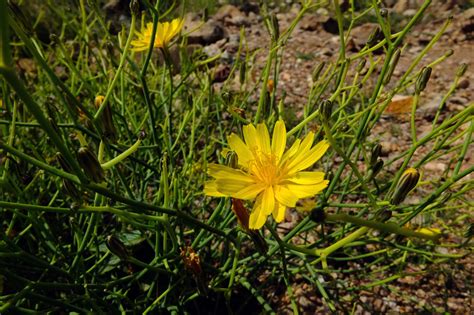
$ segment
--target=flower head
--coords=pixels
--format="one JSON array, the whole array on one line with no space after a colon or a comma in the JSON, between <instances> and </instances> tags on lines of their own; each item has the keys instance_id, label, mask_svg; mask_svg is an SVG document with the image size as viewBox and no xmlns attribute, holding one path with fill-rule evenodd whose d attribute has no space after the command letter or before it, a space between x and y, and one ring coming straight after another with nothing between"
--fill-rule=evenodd
<instances>
[{"instance_id":1,"label":"flower head","mask_svg":"<svg viewBox=\"0 0 474 315\"><path fill-rule=\"evenodd\" d=\"M178 18L173 20L170 22L158 23L153 47L157 48L161 48L167 45L175 35L179 33L184 23L184 19ZM131 50L137 51L141 51L149 49L153 28L153 23L147 23L145 28L142 28L141 32L137 32L138 39L132 41L131 43L134 47Z\"/></svg>"},{"instance_id":2,"label":"flower head","mask_svg":"<svg viewBox=\"0 0 474 315\"><path fill-rule=\"evenodd\" d=\"M258 229L263 226L267 218L271 213L277 222L282 222L287 207L295 207L297 201L302 198L311 197L320 192L327 186L329 181L324 179L324 172L304 171L317 162L330 146L326 141L322 141L313 146L314 138L314 133L310 132L303 140L297 139L290 148L285 152L287 136L284 122L280 120L275 125L271 142L268 130L265 124L260 124L256 127L250 124L243 127L244 141L235 134L231 134L228 138L229 147L238 155L238 169L216 164L209 164L208 174L215 179L206 183L204 191L207 195L221 197L226 196L246 200L256 199L249 220L249 228Z\"/></svg>"}]
</instances>

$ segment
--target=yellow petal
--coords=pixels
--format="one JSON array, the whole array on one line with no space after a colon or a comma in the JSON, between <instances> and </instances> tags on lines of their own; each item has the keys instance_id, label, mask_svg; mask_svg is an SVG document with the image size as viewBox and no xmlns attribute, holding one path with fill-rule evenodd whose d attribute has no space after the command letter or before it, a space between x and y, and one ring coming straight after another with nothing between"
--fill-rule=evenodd
<instances>
[{"instance_id":1,"label":"yellow petal","mask_svg":"<svg viewBox=\"0 0 474 315\"><path fill-rule=\"evenodd\" d=\"M305 169L311 166L316 162L322 157L329 147L329 143L327 141L323 140L324 141L321 141L312 148L298 163L293 165L289 168L288 173L291 174Z\"/></svg>"},{"instance_id":2,"label":"yellow petal","mask_svg":"<svg viewBox=\"0 0 474 315\"><path fill-rule=\"evenodd\" d=\"M296 165L301 162L310 151L312 145L314 141L314 133L310 132L309 132L307 136L304 138L299 147L297 151L294 155L289 161L289 162L288 166L290 170L292 168Z\"/></svg>"},{"instance_id":3,"label":"yellow petal","mask_svg":"<svg viewBox=\"0 0 474 315\"><path fill-rule=\"evenodd\" d=\"M303 185L310 185L319 183L323 181L324 179L325 173L323 172L298 172L288 179L287 177L287 180L292 182L293 183Z\"/></svg>"},{"instance_id":4,"label":"yellow petal","mask_svg":"<svg viewBox=\"0 0 474 315\"><path fill-rule=\"evenodd\" d=\"M264 153L268 154L271 153L270 140L269 133L267 128L265 124L262 123L257 125L257 136L258 142L260 146L260 150Z\"/></svg>"},{"instance_id":5,"label":"yellow petal","mask_svg":"<svg viewBox=\"0 0 474 315\"><path fill-rule=\"evenodd\" d=\"M243 171L234 169L227 166L211 163L208 167L208 174L213 177L217 179L230 179L243 182L246 182L250 184L255 182L255 181L251 176L244 172Z\"/></svg>"},{"instance_id":6,"label":"yellow petal","mask_svg":"<svg viewBox=\"0 0 474 315\"><path fill-rule=\"evenodd\" d=\"M234 197L242 190L249 186L249 183L245 181L238 181L234 179L216 179L217 190L221 193L227 196Z\"/></svg>"},{"instance_id":7,"label":"yellow petal","mask_svg":"<svg viewBox=\"0 0 474 315\"><path fill-rule=\"evenodd\" d=\"M313 185L304 185L290 184L286 185L286 186L290 192L294 195L299 198L303 198L310 197L320 192L327 187L329 180L325 180L320 183Z\"/></svg>"},{"instance_id":8,"label":"yellow petal","mask_svg":"<svg viewBox=\"0 0 474 315\"><path fill-rule=\"evenodd\" d=\"M284 122L280 119L275 125L273 132L272 139L272 145L271 143L273 153L278 158L276 159L280 160L282 156L286 146L286 128Z\"/></svg>"},{"instance_id":9,"label":"yellow petal","mask_svg":"<svg viewBox=\"0 0 474 315\"><path fill-rule=\"evenodd\" d=\"M298 150L300 145L301 141L300 139L297 139L290 148L284 154L280 161L280 166L285 162L288 160L292 160L291 159Z\"/></svg>"},{"instance_id":10,"label":"yellow petal","mask_svg":"<svg viewBox=\"0 0 474 315\"><path fill-rule=\"evenodd\" d=\"M262 195L260 195L256 200L249 218L249 228L252 229L258 229L265 223L265 219L262 224L260 224L261 219L260 218L262 213L261 210ZM261 217L266 219L266 215Z\"/></svg>"},{"instance_id":11,"label":"yellow petal","mask_svg":"<svg viewBox=\"0 0 474 315\"><path fill-rule=\"evenodd\" d=\"M256 129L252 124L248 124L243 127L243 131L245 142L251 151L252 149L255 153L255 151L259 150L259 145L257 137L257 133Z\"/></svg>"},{"instance_id":12,"label":"yellow petal","mask_svg":"<svg viewBox=\"0 0 474 315\"><path fill-rule=\"evenodd\" d=\"M225 197L225 195L221 193L217 190L217 185L216 181L209 181L205 183L204 191L205 195L217 197Z\"/></svg>"},{"instance_id":13,"label":"yellow petal","mask_svg":"<svg viewBox=\"0 0 474 315\"><path fill-rule=\"evenodd\" d=\"M236 152L236 153L238 157L238 164L244 167L248 168L249 162L254 159L252 153L249 149L247 145L236 135L235 134L231 134L227 139L228 139L228 143L231 149Z\"/></svg>"},{"instance_id":14,"label":"yellow petal","mask_svg":"<svg viewBox=\"0 0 474 315\"><path fill-rule=\"evenodd\" d=\"M265 189L266 185L259 183L255 183L257 184L252 184L247 186L232 196L233 197L238 199L249 200L253 199Z\"/></svg>"},{"instance_id":15,"label":"yellow petal","mask_svg":"<svg viewBox=\"0 0 474 315\"><path fill-rule=\"evenodd\" d=\"M285 206L278 202L276 202L275 205L273 212L273 214L272 212L274 218L277 223L282 222L285 216L286 206Z\"/></svg>"},{"instance_id":16,"label":"yellow petal","mask_svg":"<svg viewBox=\"0 0 474 315\"><path fill-rule=\"evenodd\" d=\"M275 196L278 202L288 207L294 207L299 198L289 190L286 186L282 185L279 185L275 186Z\"/></svg>"},{"instance_id":17,"label":"yellow petal","mask_svg":"<svg viewBox=\"0 0 474 315\"><path fill-rule=\"evenodd\" d=\"M274 191L271 185L264 190L264 191L262 199L262 209L265 214L267 216L271 214L273 210L275 203L275 198Z\"/></svg>"}]
</instances>

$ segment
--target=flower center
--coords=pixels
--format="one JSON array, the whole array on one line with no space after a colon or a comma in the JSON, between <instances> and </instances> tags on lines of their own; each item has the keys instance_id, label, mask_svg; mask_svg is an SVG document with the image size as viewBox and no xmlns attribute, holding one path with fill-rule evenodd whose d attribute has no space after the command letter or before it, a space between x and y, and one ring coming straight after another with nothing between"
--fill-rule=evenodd
<instances>
[{"instance_id":1,"label":"flower center","mask_svg":"<svg viewBox=\"0 0 474 315\"><path fill-rule=\"evenodd\" d=\"M264 153L260 151L254 153L255 160L251 161L249 168L251 174L256 177L257 181L266 184L267 186L271 186L277 184L280 180L282 176L277 157L273 154Z\"/></svg>"}]
</instances>

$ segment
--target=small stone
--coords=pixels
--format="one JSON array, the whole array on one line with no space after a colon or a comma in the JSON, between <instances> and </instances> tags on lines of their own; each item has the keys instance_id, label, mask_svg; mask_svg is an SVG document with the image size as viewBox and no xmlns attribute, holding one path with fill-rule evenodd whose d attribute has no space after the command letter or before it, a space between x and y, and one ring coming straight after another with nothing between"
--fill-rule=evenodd
<instances>
[{"instance_id":1,"label":"small stone","mask_svg":"<svg viewBox=\"0 0 474 315\"><path fill-rule=\"evenodd\" d=\"M440 173L438 172L443 172L445 171L447 167L445 163L433 161L431 161L424 165L424 168L426 171Z\"/></svg>"},{"instance_id":2,"label":"small stone","mask_svg":"<svg viewBox=\"0 0 474 315\"><path fill-rule=\"evenodd\" d=\"M470 86L470 82L467 78L463 79L458 83L457 87L460 89L466 89Z\"/></svg>"},{"instance_id":3,"label":"small stone","mask_svg":"<svg viewBox=\"0 0 474 315\"><path fill-rule=\"evenodd\" d=\"M192 32L188 36L188 44L195 44L208 45L213 43L224 38L225 34L224 30L221 25L217 22L211 19L204 23L200 20L194 15L188 14L185 19L184 30Z\"/></svg>"}]
</instances>

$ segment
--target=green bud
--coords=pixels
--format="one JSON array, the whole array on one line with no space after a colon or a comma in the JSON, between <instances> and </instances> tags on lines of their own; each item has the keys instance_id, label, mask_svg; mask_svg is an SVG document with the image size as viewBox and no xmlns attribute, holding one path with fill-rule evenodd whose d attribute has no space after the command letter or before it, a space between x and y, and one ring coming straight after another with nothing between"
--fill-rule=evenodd
<instances>
[{"instance_id":1,"label":"green bud","mask_svg":"<svg viewBox=\"0 0 474 315\"><path fill-rule=\"evenodd\" d=\"M379 143L372 148L370 161L370 165L374 165L377 161L381 153L382 147Z\"/></svg>"},{"instance_id":2,"label":"green bud","mask_svg":"<svg viewBox=\"0 0 474 315\"><path fill-rule=\"evenodd\" d=\"M97 183L104 181L104 172L96 156L90 151L88 147L82 147L77 151L77 156L79 164L84 171L87 176L93 181Z\"/></svg>"},{"instance_id":3,"label":"green bud","mask_svg":"<svg viewBox=\"0 0 474 315\"><path fill-rule=\"evenodd\" d=\"M373 30L368 39L366 45L369 47L376 45L383 37L384 36L382 31L380 27L379 26Z\"/></svg>"},{"instance_id":4,"label":"green bud","mask_svg":"<svg viewBox=\"0 0 474 315\"><path fill-rule=\"evenodd\" d=\"M325 62L322 62L318 64L318 65L314 70L312 74L312 78L313 82L315 82L317 81L320 74L325 65Z\"/></svg>"},{"instance_id":5,"label":"green bud","mask_svg":"<svg viewBox=\"0 0 474 315\"><path fill-rule=\"evenodd\" d=\"M60 152L57 152L56 155L56 159L57 161L60 165L63 170L67 172L71 172L72 170L72 169L68 163L64 158Z\"/></svg>"},{"instance_id":6,"label":"green bud","mask_svg":"<svg viewBox=\"0 0 474 315\"><path fill-rule=\"evenodd\" d=\"M359 74L363 75L362 74L366 72L365 70L366 60L367 59L361 59L358 64L356 68L356 70Z\"/></svg>"},{"instance_id":7,"label":"green bud","mask_svg":"<svg viewBox=\"0 0 474 315\"><path fill-rule=\"evenodd\" d=\"M466 73L468 66L466 63L462 63L458 68L456 74L457 77L461 77Z\"/></svg>"},{"instance_id":8,"label":"green bud","mask_svg":"<svg viewBox=\"0 0 474 315\"><path fill-rule=\"evenodd\" d=\"M419 94L420 93L425 89L427 84L429 80L431 75L432 69L431 67L424 67L421 71L416 81L415 88L415 93Z\"/></svg>"},{"instance_id":9,"label":"green bud","mask_svg":"<svg viewBox=\"0 0 474 315\"><path fill-rule=\"evenodd\" d=\"M106 240L106 244L109 250L115 255L119 257L119 258L123 260L127 260L129 258L130 254L123 242L116 237L112 235L108 235Z\"/></svg>"},{"instance_id":10,"label":"green bud","mask_svg":"<svg viewBox=\"0 0 474 315\"><path fill-rule=\"evenodd\" d=\"M246 73L246 63L244 59L240 64L239 73L239 80L241 85L243 85L245 83Z\"/></svg>"},{"instance_id":11,"label":"green bud","mask_svg":"<svg viewBox=\"0 0 474 315\"><path fill-rule=\"evenodd\" d=\"M138 16L140 12L140 8L139 1L137 0L131 0L130 5L130 10L132 15L137 16Z\"/></svg>"},{"instance_id":12,"label":"green bud","mask_svg":"<svg viewBox=\"0 0 474 315\"><path fill-rule=\"evenodd\" d=\"M385 85L387 85L390 81L394 71L398 63L401 54L401 50L399 47L395 52L393 56L387 73L383 83Z\"/></svg>"},{"instance_id":13,"label":"green bud","mask_svg":"<svg viewBox=\"0 0 474 315\"><path fill-rule=\"evenodd\" d=\"M407 195L415 188L419 181L421 176L418 170L413 168L407 168L403 173L395 189L395 191L390 204L397 205L403 202Z\"/></svg>"},{"instance_id":14,"label":"green bud","mask_svg":"<svg viewBox=\"0 0 474 315\"><path fill-rule=\"evenodd\" d=\"M331 100L327 99L323 101L320 106L320 112L322 116L323 120L327 121L327 123L330 119L332 114L333 106L333 104Z\"/></svg>"},{"instance_id":15,"label":"green bud","mask_svg":"<svg viewBox=\"0 0 474 315\"><path fill-rule=\"evenodd\" d=\"M382 169L384 165L384 161L380 159L378 159L371 167L371 172L370 179L374 178L381 170Z\"/></svg>"},{"instance_id":16,"label":"green bud","mask_svg":"<svg viewBox=\"0 0 474 315\"><path fill-rule=\"evenodd\" d=\"M272 27L274 33L273 34L274 40L277 40L279 38L280 34L279 25L278 20L275 13L272 13L270 16L270 20Z\"/></svg>"},{"instance_id":17,"label":"green bud","mask_svg":"<svg viewBox=\"0 0 474 315\"><path fill-rule=\"evenodd\" d=\"M82 195L74 183L66 179L63 179L62 182L62 186L64 193L68 195L74 200L80 201L82 199Z\"/></svg>"}]
</instances>

